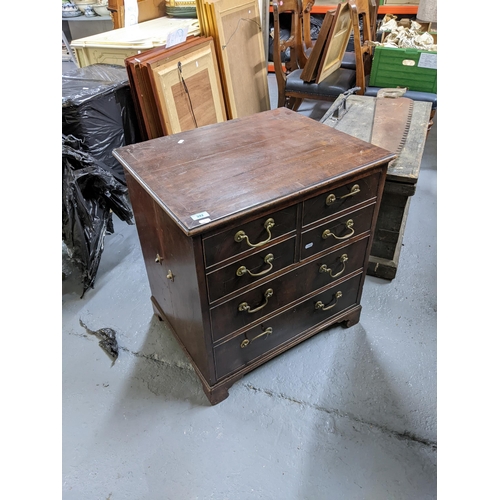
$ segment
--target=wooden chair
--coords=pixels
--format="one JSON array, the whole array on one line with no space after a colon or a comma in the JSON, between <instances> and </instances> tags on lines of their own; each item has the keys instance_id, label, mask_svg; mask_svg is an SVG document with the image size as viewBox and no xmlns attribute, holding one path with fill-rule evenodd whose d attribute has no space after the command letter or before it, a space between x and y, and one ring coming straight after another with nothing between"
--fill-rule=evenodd
<instances>
[{"instance_id":1,"label":"wooden chair","mask_svg":"<svg viewBox=\"0 0 500 500\"><path fill-rule=\"evenodd\" d=\"M305 51L301 42L302 38L301 31L301 22L302 0L276 0L280 3L279 7L273 12L274 18L273 60L276 73L280 65L280 68L285 67L284 72L287 74L301 67L299 63L300 58L305 65ZM288 39L282 39L280 34L286 31L280 29L280 22L279 15L283 15L290 16L290 33ZM281 57L289 49L289 58ZM276 50L277 46L279 50Z\"/></svg>"},{"instance_id":2,"label":"wooden chair","mask_svg":"<svg viewBox=\"0 0 500 500\"><path fill-rule=\"evenodd\" d=\"M373 35L374 29L371 24L371 20L370 16L372 7L369 5L375 0L349 0L353 22L354 46L354 50L356 74L356 86L360 88L357 95L363 95L366 87L366 79L369 75L371 70L373 55L373 48L370 42L374 41Z\"/></svg>"},{"instance_id":3,"label":"wooden chair","mask_svg":"<svg viewBox=\"0 0 500 500\"><path fill-rule=\"evenodd\" d=\"M333 101L341 94L355 87L356 74L355 70L340 67L342 54L337 68L326 78L320 82L306 82L301 79L303 69L297 56L303 45L302 22L292 22L292 29L290 39L279 42L275 34L275 42L273 46L273 61L281 61L281 53L290 47L290 51L296 59L297 69L285 70L282 64L275 64L275 72L278 90L278 107L285 106L296 111L304 99L308 99L328 101ZM300 0L273 0L273 11L274 33L280 33L280 14L287 12L301 13L301 7ZM335 15L341 11L340 7L347 3L338 5ZM300 14L295 17L300 21ZM350 30L346 36L350 36Z\"/></svg>"},{"instance_id":4,"label":"wooden chair","mask_svg":"<svg viewBox=\"0 0 500 500\"><path fill-rule=\"evenodd\" d=\"M354 26L358 25L358 30L361 37L361 42L362 46L368 41L376 41L376 34L378 7L378 0L349 0L349 3L356 8L358 16L357 21L353 18L353 34L355 35L354 30ZM350 69L356 69L356 57L355 50L351 51L346 51L343 58L342 67ZM371 47L370 46L369 57L371 58L373 54Z\"/></svg>"},{"instance_id":5,"label":"wooden chair","mask_svg":"<svg viewBox=\"0 0 500 500\"><path fill-rule=\"evenodd\" d=\"M300 67L304 67L307 62L309 56L315 42L311 39L311 33L310 28L311 24L310 19L310 14L313 7L315 3L315 0L304 0L301 11L299 17L302 30L302 44L298 54Z\"/></svg>"}]
</instances>

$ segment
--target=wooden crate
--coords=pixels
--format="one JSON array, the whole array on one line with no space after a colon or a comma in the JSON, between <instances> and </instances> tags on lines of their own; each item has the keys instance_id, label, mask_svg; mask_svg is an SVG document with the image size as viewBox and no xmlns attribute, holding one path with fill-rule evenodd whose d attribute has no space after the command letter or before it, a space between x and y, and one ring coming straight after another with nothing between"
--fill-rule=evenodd
<instances>
[{"instance_id":1,"label":"wooden crate","mask_svg":"<svg viewBox=\"0 0 500 500\"><path fill-rule=\"evenodd\" d=\"M414 101L412 118L405 144L397 159L390 163L389 166L369 259L368 274L381 278L392 280L396 276L411 199L416 190L422 156L425 145L431 111L431 103ZM352 95L347 100L347 113L338 121L331 117L330 111L326 112L322 123L370 143L376 97Z\"/></svg>"},{"instance_id":2,"label":"wooden crate","mask_svg":"<svg viewBox=\"0 0 500 500\"><path fill-rule=\"evenodd\" d=\"M401 88L406 87L408 90L435 93L437 93L437 52L410 48L400 48L377 46L374 51L373 62L370 75L370 85L376 87Z\"/></svg>"},{"instance_id":3,"label":"wooden crate","mask_svg":"<svg viewBox=\"0 0 500 500\"><path fill-rule=\"evenodd\" d=\"M373 243L371 248L369 261L368 274L382 278L392 280L395 276L397 271L406 223L411 201L411 196L415 193L416 187L414 184L409 184L398 182L386 181L381 202L381 207L377 221Z\"/></svg>"}]
</instances>

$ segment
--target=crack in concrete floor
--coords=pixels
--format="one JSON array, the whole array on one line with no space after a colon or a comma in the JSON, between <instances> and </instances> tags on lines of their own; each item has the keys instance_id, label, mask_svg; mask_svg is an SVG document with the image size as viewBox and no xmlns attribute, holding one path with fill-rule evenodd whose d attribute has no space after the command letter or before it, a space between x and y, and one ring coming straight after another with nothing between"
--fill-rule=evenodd
<instances>
[{"instance_id":1,"label":"crack in concrete floor","mask_svg":"<svg viewBox=\"0 0 500 500\"><path fill-rule=\"evenodd\" d=\"M354 415L348 413L344 413L337 409L325 407L297 400L282 393L278 393L267 389L262 389L249 384L244 383L243 386L250 390L263 393L270 397L275 397L287 400L293 403L299 404L323 412L351 420L363 425L367 425L376 429L384 433L395 437L401 440L408 441L420 444L430 448L434 451L437 451L437 442L432 441L421 438L407 431L402 433L374 423L362 420Z\"/></svg>"},{"instance_id":2,"label":"crack in concrete floor","mask_svg":"<svg viewBox=\"0 0 500 500\"><path fill-rule=\"evenodd\" d=\"M433 451L437 451L437 443L433 441L421 438L407 431L401 432L361 419L349 413L342 412L338 409L328 408L298 400L290 396L267 389L259 388L247 383L241 384L249 390L265 394L270 397L274 397L289 401L296 404L303 405L318 411L337 416L337 417L346 418L362 425L367 425L403 441L408 441L428 447ZM128 348L118 345L116 349L132 354L133 356L145 359L169 368L176 368L193 372L195 370L190 363L180 361L173 363L159 358L157 354L146 354L128 349ZM95 333L87 328L80 319L80 324L90 333L94 335ZM83 338L87 338L86 334L73 333L69 333Z\"/></svg>"}]
</instances>

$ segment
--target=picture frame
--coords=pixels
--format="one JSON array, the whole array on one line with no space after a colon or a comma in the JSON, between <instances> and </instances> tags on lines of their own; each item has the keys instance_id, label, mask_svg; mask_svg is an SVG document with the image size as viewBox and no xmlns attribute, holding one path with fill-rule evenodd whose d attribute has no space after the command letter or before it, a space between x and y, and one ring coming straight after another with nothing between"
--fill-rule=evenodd
<instances>
[{"instance_id":1,"label":"picture frame","mask_svg":"<svg viewBox=\"0 0 500 500\"><path fill-rule=\"evenodd\" d=\"M267 56L265 55L259 6L257 0L220 0L206 5L211 19L210 26L214 31L214 39L223 77L222 81L229 119L239 118L270 109L270 101L267 74Z\"/></svg>"},{"instance_id":2,"label":"picture frame","mask_svg":"<svg viewBox=\"0 0 500 500\"><path fill-rule=\"evenodd\" d=\"M346 50L353 27L351 12L348 2L345 2L338 5L331 28L328 33L328 37L325 46L318 68L318 73L316 79L316 83L320 83L340 67Z\"/></svg>"},{"instance_id":3,"label":"picture frame","mask_svg":"<svg viewBox=\"0 0 500 500\"><path fill-rule=\"evenodd\" d=\"M317 39L314 44L308 59L300 76L301 79L306 82L314 82L318 73L319 64L322 58L326 43L327 43L335 16L335 10L330 10L326 12L319 31Z\"/></svg>"}]
</instances>

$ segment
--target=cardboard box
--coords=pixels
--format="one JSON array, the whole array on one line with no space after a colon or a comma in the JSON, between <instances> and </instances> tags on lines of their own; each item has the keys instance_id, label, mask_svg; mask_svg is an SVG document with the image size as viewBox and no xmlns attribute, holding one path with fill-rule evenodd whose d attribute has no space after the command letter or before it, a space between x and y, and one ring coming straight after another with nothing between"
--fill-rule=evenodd
<instances>
[{"instance_id":1,"label":"cardboard box","mask_svg":"<svg viewBox=\"0 0 500 500\"><path fill-rule=\"evenodd\" d=\"M406 48L396 48L380 46L376 46L374 52L372 67L370 77L370 86L394 88L399 87L405 87L411 90L434 93L437 93L437 52Z\"/></svg>"},{"instance_id":2,"label":"cardboard box","mask_svg":"<svg viewBox=\"0 0 500 500\"><path fill-rule=\"evenodd\" d=\"M166 12L166 7L165 0L137 0L138 8L138 21L139 23L165 16ZM125 13L124 0L108 0L108 8L111 12L111 15L113 22L114 29L116 29L124 27L124 17Z\"/></svg>"}]
</instances>

